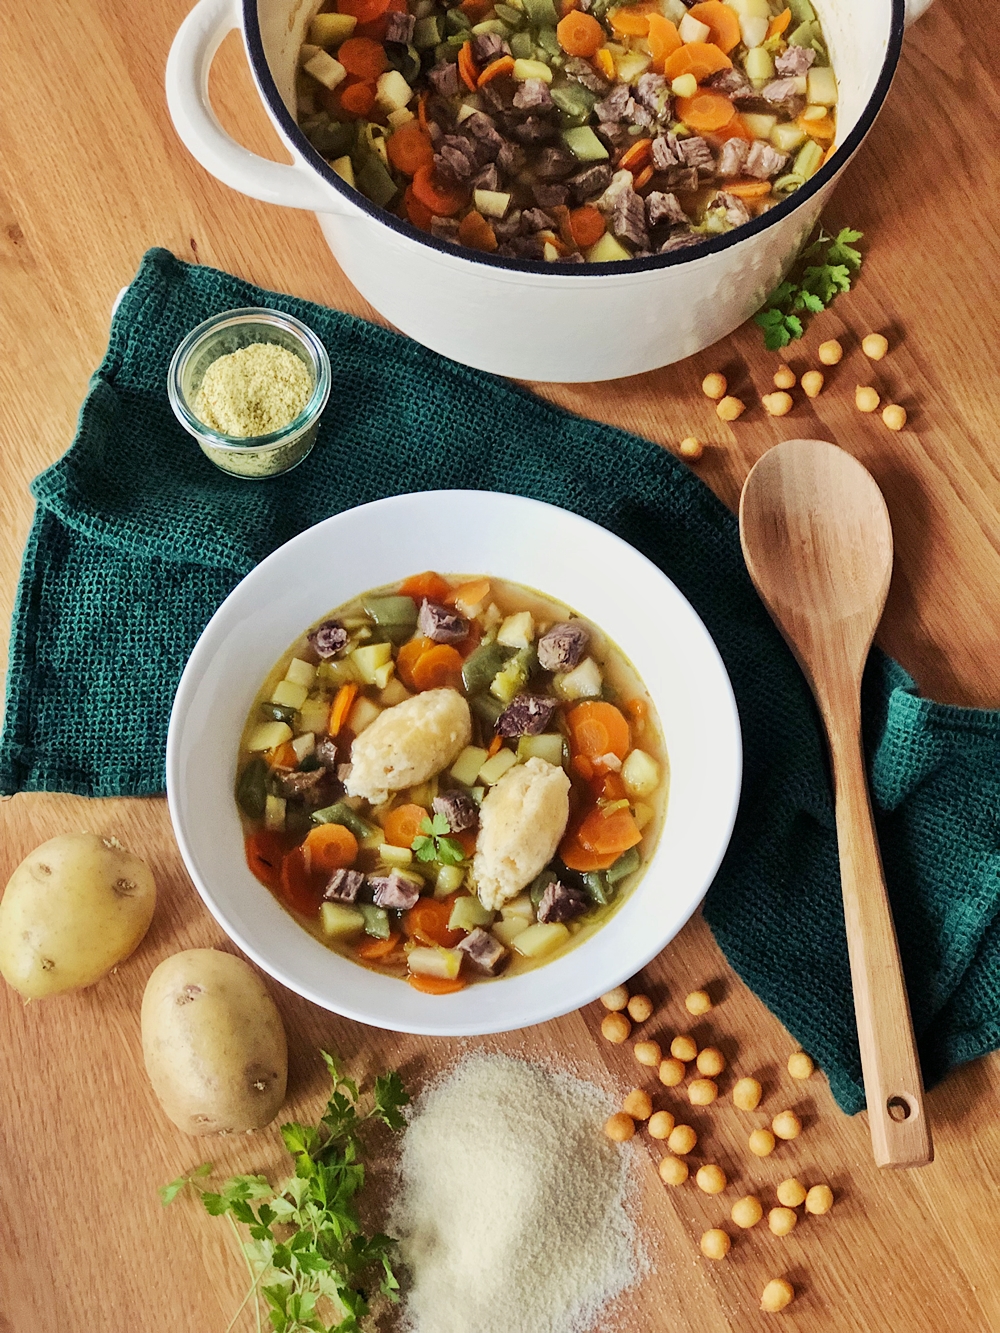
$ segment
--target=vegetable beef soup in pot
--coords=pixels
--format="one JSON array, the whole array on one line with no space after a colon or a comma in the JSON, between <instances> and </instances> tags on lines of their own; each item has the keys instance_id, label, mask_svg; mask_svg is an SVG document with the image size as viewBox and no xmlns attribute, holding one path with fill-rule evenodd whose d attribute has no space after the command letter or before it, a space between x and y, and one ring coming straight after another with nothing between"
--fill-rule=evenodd
<instances>
[{"instance_id":1,"label":"vegetable beef soup in pot","mask_svg":"<svg viewBox=\"0 0 1000 1333\"><path fill-rule=\"evenodd\" d=\"M753 0L726 5L722 37L713 26L713 6L668 1L570 6L551 0L491 5L425 0L390 0L392 31L381 32L361 0L200 0L177 33L167 66L167 100L179 136L202 165L225 184L259 200L313 211L340 266L365 298L400 330L447 357L488 371L531 380L575 382L616 378L673 363L712 344L752 315L785 273L882 106L899 57L904 24L925 9L930 0L816 0L769 4L770 23ZM239 25L261 100L291 155L291 165L268 161L239 146L220 126L208 99L208 70L223 36ZM717 126L728 97L750 154L738 175L731 126ZM550 17L590 10L588 32L551 27L539 7ZM812 106L809 79L796 68L809 60L826 71ZM589 60L572 52L583 38L604 44ZM565 192L555 214L530 205ZM489 163L482 142L494 138L500 158ZM805 155L795 142L797 121L807 138ZM339 19L314 25L319 12Z\"/></svg>"}]
</instances>

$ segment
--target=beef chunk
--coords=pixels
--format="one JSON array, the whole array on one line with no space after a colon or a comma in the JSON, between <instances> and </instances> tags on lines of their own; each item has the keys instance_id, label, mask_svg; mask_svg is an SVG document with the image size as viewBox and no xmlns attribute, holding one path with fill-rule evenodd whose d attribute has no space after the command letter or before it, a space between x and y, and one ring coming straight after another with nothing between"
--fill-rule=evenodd
<instances>
[{"instance_id":1,"label":"beef chunk","mask_svg":"<svg viewBox=\"0 0 1000 1333\"><path fill-rule=\"evenodd\" d=\"M544 259L544 241L536 235L514 237L499 247L498 253L506 257L539 260Z\"/></svg>"},{"instance_id":2,"label":"beef chunk","mask_svg":"<svg viewBox=\"0 0 1000 1333\"><path fill-rule=\"evenodd\" d=\"M435 238L457 244L458 240L459 221L453 218L433 216L431 220L431 233Z\"/></svg>"},{"instance_id":3,"label":"beef chunk","mask_svg":"<svg viewBox=\"0 0 1000 1333\"><path fill-rule=\"evenodd\" d=\"M568 188L564 185L543 182L539 181L532 186L533 199L540 209L548 209L565 205L569 194Z\"/></svg>"},{"instance_id":4,"label":"beef chunk","mask_svg":"<svg viewBox=\"0 0 1000 1333\"><path fill-rule=\"evenodd\" d=\"M525 166L526 156L524 150L517 144L509 142L504 142L497 155L496 162L498 169L505 175L515 175ZM500 80L495 80L485 87L491 87Z\"/></svg>"},{"instance_id":5,"label":"beef chunk","mask_svg":"<svg viewBox=\"0 0 1000 1333\"><path fill-rule=\"evenodd\" d=\"M521 226L521 212L515 209L507 214L504 219L491 220L495 236L500 243L509 241L520 234Z\"/></svg>"},{"instance_id":6,"label":"beef chunk","mask_svg":"<svg viewBox=\"0 0 1000 1333\"><path fill-rule=\"evenodd\" d=\"M538 735L545 731L557 706L556 700L540 695L523 693L516 696L500 715L496 724L496 730L499 735L508 738Z\"/></svg>"},{"instance_id":7,"label":"beef chunk","mask_svg":"<svg viewBox=\"0 0 1000 1333\"><path fill-rule=\"evenodd\" d=\"M494 78L480 88L478 94L481 103L490 110L498 113L510 109L513 104L513 98L517 88L517 84L513 79L503 76Z\"/></svg>"},{"instance_id":8,"label":"beef chunk","mask_svg":"<svg viewBox=\"0 0 1000 1333\"><path fill-rule=\"evenodd\" d=\"M302 802L308 809L319 809L325 802L330 778L326 768L321 766L307 771L298 770L289 772L274 771L283 797L287 799Z\"/></svg>"},{"instance_id":9,"label":"beef chunk","mask_svg":"<svg viewBox=\"0 0 1000 1333\"><path fill-rule=\"evenodd\" d=\"M700 184L699 172L697 167L678 167L671 168L667 173L667 183L674 191L689 192L697 191Z\"/></svg>"},{"instance_id":10,"label":"beef chunk","mask_svg":"<svg viewBox=\"0 0 1000 1333\"><path fill-rule=\"evenodd\" d=\"M609 163L601 162L577 172L568 182L571 191L575 201L581 203L604 191L610 183L612 175L612 169Z\"/></svg>"},{"instance_id":11,"label":"beef chunk","mask_svg":"<svg viewBox=\"0 0 1000 1333\"><path fill-rule=\"evenodd\" d=\"M784 166L788 160L788 155L777 150L770 144L757 140L750 146L743 168L747 175L763 180L773 178Z\"/></svg>"},{"instance_id":12,"label":"beef chunk","mask_svg":"<svg viewBox=\"0 0 1000 1333\"><path fill-rule=\"evenodd\" d=\"M648 249L649 240L646 227L645 210L642 198L629 186L618 193L612 209L610 219L610 230L614 236L629 243L635 249Z\"/></svg>"},{"instance_id":13,"label":"beef chunk","mask_svg":"<svg viewBox=\"0 0 1000 1333\"><path fill-rule=\"evenodd\" d=\"M541 209L528 209L521 212L521 231L525 234L535 233L542 230L556 230L554 219Z\"/></svg>"},{"instance_id":14,"label":"beef chunk","mask_svg":"<svg viewBox=\"0 0 1000 1333\"><path fill-rule=\"evenodd\" d=\"M617 154L619 150L632 144L635 140L630 133L626 124L605 121L593 126L594 131L598 137L613 154Z\"/></svg>"},{"instance_id":15,"label":"beef chunk","mask_svg":"<svg viewBox=\"0 0 1000 1333\"><path fill-rule=\"evenodd\" d=\"M589 642L589 633L581 624L562 622L554 625L538 640L536 646L539 664L545 671L560 672L569 671L576 667L585 655Z\"/></svg>"},{"instance_id":16,"label":"beef chunk","mask_svg":"<svg viewBox=\"0 0 1000 1333\"><path fill-rule=\"evenodd\" d=\"M359 893L364 883L365 876L362 872L346 869L338 869L333 874L323 892L324 901L338 902L352 904L356 901Z\"/></svg>"},{"instance_id":17,"label":"beef chunk","mask_svg":"<svg viewBox=\"0 0 1000 1333\"><path fill-rule=\"evenodd\" d=\"M591 906L591 901L585 890L565 885L557 879L548 884L538 905L537 918L540 923L563 922L579 916Z\"/></svg>"},{"instance_id":18,"label":"beef chunk","mask_svg":"<svg viewBox=\"0 0 1000 1333\"><path fill-rule=\"evenodd\" d=\"M703 238L699 234L688 232L678 232L670 236L659 248L658 253L662 254L669 253L698 244Z\"/></svg>"},{"instance_id":19,"label":"beef chunk","mask_svg":"<svg viewBox=\"0 0 1000 1333\"><path fill-rule=\"evenodd\" d=\"M574 251L561 256L558 262L573 264L583 263L586 262L582 254Z\"/></svg>"},{"instance_id":20,"label":"beef chunk","mask_svg":"<svg viewBox=\"0 0 1000 1333\"><path fill-rule=\"evenodd\" d=\"M785 78L772 81L761 90L760 96L769 103L779 106L790 116L797 116L804 108L807 100L796 90L796 83L794 78Z\"/></svg>"},{"instance_id":21,"label":"beef chunk","mask_svg":"<svg viewBox=\"0 0 1000 1333\"><path fill-rule=\"evenodd\" d=\"M529 116L522 124L512 126L511 131L512 136L519 142L526 145L539 144L550 140L555 137L556 130L553 125L537 116Z\"/></svg>"},{"instance_id":22,"label":"beef chunk","mask_svg":"<svg viewBox=\"0 0 1000 1333\"><path fill-rule=\"evenodd\" d=\"M725 177L734 177L740 175L749 150L749 145L746 140L739 138L731 138L723 143L720 153L717 170L719 175Z\"/></svg>"},{"instance_id":23,"label":"beef chunk","mask_svg":"<svg viewBox=\"0 0 1000 1333\"><path fill-rule=\"evenodd\" d=\"M490 160L494 160L504 142L491 117L477 110L467 117L462 123L461 127L462 133L470 137L479 143L490 146L491 154ZM496 148L496 152L491 151Z\"/></svg>"},{"instance_id":24,"label":"beef chunk","mask_svg":"<svg viewBox=\"0 0 1000 1333\"><path fill-rule=\"evenodd\" d=\"M469 630L469 622L451 608L431 602L425 598L422 602L418 616L417 627L420 634L439 643L455 643L465 638Z\"/></svg>"},{"instance_id":25,"label":"beef chunk","mask_svg":"<svg viewBox=\"0 0 1000 1333\"><path fill-rule=\"evenodd\" d=\"M671 103L667 81L661 74L648 72L639 77L633 98L655 118L663 120L669 118Z\"/></svg>"},{"instance_id":26,"label":"beef chunk","mask_svg":"<svg viewBox=\"0 0 1000 1333\"><path fill-rule=\"evenodd\" d=\"M378 906L400 910L408 910L415 905L420 896L420 886L414 882L403 878L397 870L393 870L387 877L369 876L369 884L373 892L374 901Z\"/></svg>"},{"instance_id":27,"label":"beef chunk","mask_svg":"<svg viewBox=\"0 0 1000 1333\"><path fill-rule=\"evenodd\" d=\"M442 62L428 71L428 78L435 91L445 98L457 95L459 91L459 76L456 62Z\"/></svg>"},{"instance_id":28,"label":"beef chunk","mask_svg":"<svg viewBox=\"0 0 1000 1333\"><path fill-rule=\"evenodd\" d=\"M442 814L447 818L450 832L460 832L477 827L479 817L479 810L475 801L463 793L452 791L441 794L434 798L432 808L435 815Z\"/></svg>"},{"instance_id":29,"label":"beef chunk","mask_svg":"<svg viewBox=\"0 0 1000 1333\"><path fill-rule=\"evenodd\" d=\"M623 82L615 84L606 98L595 105L594 110L600 122L621 122L627 119L628 108L632 100L629 85Z\"/></svg>"},{"instance_id":30,"label":"beef chunk","mask_svg":"<svg viewBox=\"0 0 1000 1333\"><path fill-rule=\"evenodd\" d=\"M500 190L500 176L495 164L490 163L481 170L471 183L474 189L496 192Z\"/></svg>"},{"instance_id":31,"label":"beef chunk","mask_svg":"<svg viewBox=\"0 0 1000 1333\"><path fill-rule=\"evenodd\" d=\"M710 76L707 81L708 86L737 102L754 99L757 95L751 82L742 70L734 66L729 69L723 69Z\"/></svg>"},{"instance_id":32,"label":"beef chunk","mask_svg":"<svg viewBox=\"0 0 1000 1333\"><path fill-rule=\"evenodd\" d=\"M390 43L409 44L412 40L416 19L412 14L406 13L392 12L388 14L385 41Z\"/></svg>"},{"instance_id":33,"label":"beef chunk","mask_svg":"<svg viewBox=\"0 0 1000 1333\"><path fill-rule=\"evenodd\" d=\"M349 633L340 622L335 620L330 620L324 622L309 633L308 640L318 656L324 659L330 659L345 648L349 640Z\"/></svg>"},{"instance_id":34,"label":"beef chunk","mask_svg":"<svg viewBox=\"0 0 1000 1333\"><path fill-rule=\"evenodd\" d=\"M538 178L545 181L561 181L572 173L577 164L576 156L560 147L549 147L541 150L535 165L535 173Z\"/></svg>"},{"instance_id":35,"label":"beef chunk","mask_svg":"<svg viewBox=\"0 0 1000 1333\"><path fill-rule=\"evenodd\" d=\"M742 225L750 220L750 214L743 201L737 197L720 190L709 204L709 209L717 209L721 208L725 210L726 220L734 227Z\"/></svg>"},{"instance_id":36,"label":"beef chunk","mask_svg":"<svg viewBox=\"0 0 1000 1333\"><path fill-rule=\"evenodd\" d=\"M675 195L671 193L657 192L652 192L645 199L648 226L652 227L664 222L685 225L689 224L689 218L680 205Z\"/></svg>"},{"instance_id":37,"label":"beef chunk","mask_svg":"<svg viewBox=\"0 0 1000 1333\"><path fill-rule=\"evenodd\" d=\"M435 167L445 181L467 183L478 170L480 166L475 145L462 135L444 135L436 146L434 157Z\"/></svg>"},{"instance_id":38,"label":"beef chunk","mask_svg":"<svg viewBox=\"0 0 1000 1333\"><path fill-rule=\"evenodd\" d=\"M699 136L692 136L677 141L679 155L683 163L689 167L695 167L707 174L715 173L715 159L711 148L705 139Z\"/></svg>"},{"instance_id":39,"label":"beef chunk","mask_svg":"<svg viewBox=\"0 0 1000 1333\"><path fill-rule=\"evenodd\" d=\"M816 53L812 48L792 45L775 59L775 69L777 74L784 77L793 77L805 75L814 63Z\"/></svg>"},{"instance_id":40,"label":"beef chunk","mask_svg":"<svg viewBox=\"0 0 1000 1333\"><path fill-rule=\"evenodd\" d=\"M564 71L567 75L598 96L604 98L610 89L609 83L595 71L589 61L578 57L568 59L564 67Z\"/></svg>"},{"instance_id":41,"label":"beef chunk","mask_svg":"<svg viewBox=\"0 0 1000 1333\"><path fill-rule=\"evenodd\" d=\"M645 129L651 128L654 123L654 117L652 113L631 98L627 110L627 118L631 126L639 126Z\"/></svg>"},{"instance_id":42,"label":"beef chunk","mask_svg":"<svg viewBox=\"0 0 1000 1333\"><path fill-rule=\"evenodd\" d=\"M314 752L316 758L322 767L332 773L336 772L338 760L336 741L329 737L325 737L317 743Z\"/></svg>"},{"instance_id":43,"label":"beef chunk","mask_svg":"<svg viewBox=\"0 0 1000 1333\"><path fill-rule=\"evenodd\" d=\"M654 137L651 148L652 159L654 167L660 171L666 171L671 168L679 165L681 160L678 149L678 141L672 133Z\"/></svg>"},{"instance_id":44,"label":"beef chunk","mask_svg":"<svg viewBox=\"0 0 1000 1333\"><path fill-rule=\"evenodd\" d=\"M510 49L507 43L499 34L491 33L479 33L472 36L472 53L475 60L479 65L484 66L501 57L510 54Z\"/></svg>"},{"instance_id":45,"label":"beef chunk","mask_svg":"<svg viewBox=\"0 0 1000 1333\"><path fill-rule=\"evenodd\" d=\"M508 951L493 935L478 926L455 946L467 955L470 963L489 975L496 976L508 959Z\"/></svg>"},{"instance_id":46,"label":"beef chunk","mask_svg":"<svg viewBox=\"0 0 1000 1333\"><path fill-rule=\"evenodd\" d=\"M521 82L513 100L514 107L520 110L549 110L553 105L546 81L536 78L529 78Z\"/></svg>"}]
</instances>

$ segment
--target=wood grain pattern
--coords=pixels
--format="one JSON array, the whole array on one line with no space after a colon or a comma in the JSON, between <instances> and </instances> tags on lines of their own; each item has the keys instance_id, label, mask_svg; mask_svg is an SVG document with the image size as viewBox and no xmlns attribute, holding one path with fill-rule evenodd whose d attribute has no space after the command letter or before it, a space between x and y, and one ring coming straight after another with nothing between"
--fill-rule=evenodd
<instances>
[{"instance_id":1,"label":"wood grain pattern","mask_svg":"<svg viewBox=\"0 0 1000 1333\"><path fill-rule=\"evenodd\" d=\"M697 471L733 507L750 464L781 437L831 438L861 459L886 493L896 541L896 570L879 639L934 697L961 704L1000 705L995 649L1000 636L1000 469L995 444L1000 398L995 366L1000 304L1000 232L985 225L1000 205L1000 179L990 146L1000 139L1000 87L994 54L957 0L940 0L907 38L902 65L882 115L832 203L829 222L864 229L867 260L858 291L838 301L786 355L797 371L814 363L818 342L837 335L849 350L822 394L777 423L754 407L732 428L723 426L697 388L707 371L723 369L737 394L756 403L777 365L752 326L684 364L611 385L537 386L543 396L669 445L694 432L711 444ZM724 1102L690 1116L703 1135L698 1160L719 1160L734 1182L722 1199L662 1188L650 1167L642 1172L642 1217L654 1272L621 1309L622 1333L757 1333L780 1325L756 1311L763 1283L785 1272L800 1292L779 1323L789 1333L987 1333L1000 1327L1000 1263L994 1237L1000 1206L1000 1059L978 1061L927 1094L938 1159L923 1172L879 1174L872 1164L865 1117L841 1117L821 1076L794 1086L783 1072L791 1039L728 969L697 917L641 979L661 1006L648 1028L658 1038L686 1027L683 993L708 982L721 1003L695 1030L723 1047L735 1074L756 1072L768 1086L759 1121L790 1104L806 1122L802 1139L761 1162L746 1155L747 1121ZM154 243L269 286L373 317L332 260L313 217L245 200L208 177L179 146L165 111L162 82L166 53L189 0L125 6L117 0L25 0L0 7L0 431L4 452L0 505L0 612L6 624L31 511L27 482L67 447L89 376L105 349L111 301ZM222 1333L242 1293L243 1271L224 1228L186 1201L163 1213L154 1188L203 1158L204 1146L183 1138L157 1110L141 1068L138 1015L144 981L158 961L180 947L227 945L186 879L162 800L89 802L64 796L20 796L0 805L2 881L30 849L56 832L84 826L116 834L155 865L162 901L142 950L91 993L24 1007L6 987L0 994L5 1072L0 1093L0 1333ZM317 1045L340 1051L361 1075L394 1063L415 1083L469 1044L404 1038L346 1022L274 987L292 1049L288 1115L315 1115L324 1095ZM772 1186L792 1171L837 1190L835 1211L779 1240L759 1228L738 1238L726 1263L712 1265L697 1254L697 1237L739 1193ZM623 1091L640 1080L629 1050L606 1045L596 1009L485 1045L566 1062ZM221 49L212 84L221 118L253 150L279 153L233 36ZM853 408L854 384L869 381L909 409L910 427L897 437ZM276 1135L212 1145L222 1169L277 1167ZM894 350L877 368L861 356L859 338L874 328L888 333Z\"/></svg>"}]
</instances>

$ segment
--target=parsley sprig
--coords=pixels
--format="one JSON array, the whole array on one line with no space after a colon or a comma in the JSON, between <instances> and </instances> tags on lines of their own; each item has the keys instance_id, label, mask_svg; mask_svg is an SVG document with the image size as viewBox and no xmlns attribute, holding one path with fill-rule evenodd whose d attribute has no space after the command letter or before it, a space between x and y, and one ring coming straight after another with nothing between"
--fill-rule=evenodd
<instances>
[{"instance_id":1,"label":"parsley sprig","mask_svg":"<svg viewBox=\"0 0 1000 1333\"><path fill-rule=\"evenodd\" d=\"M358 1084L342 1075L335 1059L322 1051L334 1088L318 1125L284 1124L280 1132L295 1165L294 1173L275 1191L263 1175L239 1175L228 1179L217 1193L200 1184L213 1168L208 1162L159 1189L162 1204L168 1205L188 1186L196 1190L210 1215L228 1217L251 1272L251 1286L229 1328L252 1299L257 1329L261 1329L260 1295L264 1295L274 1333L360 1333L359 1321L370 1309L361 1285L378 1280L381 1292L392 1301L398 1300L398 1282L392 1269L393 1241L382 1233L367 1237L361 1228L354 1200L365 1182L359 1133L365 1122L376 1118L395 1131L405 1125L402 1109L410 1099L395 1070L376 1078L370 1109L360 1114ZM235 1224L247 1227L251 1239L244 1242Z\"/></svg>"},{"instance_id":2,"label":"parsley sprig","mask_svg":"<svg viewBox=\"0 0 1000 1333\"><path fill-rule=\"evenodd\" d=\"M792 269L790 276L771 293L764 308L755 315L755 321L764 331L765 346L772 351L785 347L791 341L803 336L804 329L801 314L817 314L827 307L837 295L850 289L853 275L861 267L862 257L854 245L864 234L846 227L835 236L828 235L821 227L818 238L803 250Z\"/></svg>"},{"instance_id":3,"label":"parsley sprig","mask_svg":"<svg viewBox=\"0 0 1000 1333\"><path fill-rule=\"evenodd\" d=\"M465 854L459 843L445 836L452 831L447 817L444 813L434 814L433 819L425 818L419 826L420 835L415 838L411 848L420 862L436 861L445 865L457 865L465 859Z\"/></svg>"}]
</instances>

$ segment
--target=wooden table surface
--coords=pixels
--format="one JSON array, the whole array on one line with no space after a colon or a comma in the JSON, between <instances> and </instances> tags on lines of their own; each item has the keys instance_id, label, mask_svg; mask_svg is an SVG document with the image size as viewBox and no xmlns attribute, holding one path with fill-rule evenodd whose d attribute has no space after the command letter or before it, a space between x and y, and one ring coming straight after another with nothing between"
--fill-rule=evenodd
<instances>
[{"instance_id":1,"label":"wooden table surface","mask_svg":"<svg viewBox=\"0 0 1000 1333\"><path fill-rule=\"evenodd\" d=\"M669 445L693 431L712 443L697 472L731 505L751 463L774 442L796 434L832 439L861 457L885 489L895 533L897 565L880 642L912 671L926 693L955 704L1000 704L996 659L1000 623L1000 472L994 440L1000 409L995 368L1000 302L999 180L993 146L1000 140L1000 81L958 0L940 0L908 36L901 67L881 118L834 199L828 221L863 228L867 255L861 282L789 350L792 366L805 369L822 339L840 335L849 351L820 398L773 422L757 407L732 428L720 424L697 386L708 369L724 369L737 393L756 401L778 364L752 326L685 364L610 385L538 386L546 397ZM806 1119L803 1138L769 1160L748 1162L736 1113L728 1103L690 1117L705 1131L706 1151L735 1177L724 1207L693 1189L665 1190L640 1148L641 1225L655 1269L617 1312L621 1332L742 1333L779 1326L791 1333L987 1333L1000 1327L1000 1120L995 1113L1000 1064L994 1056L958 1071L928 1096L938 1157L921 1172L880 1174L872 1167L865 1117L843 1118L821 1076L794 1086L782 1070L793 1041L728 969L700 917L649 968L643 982L660 1003L653 1034L684 1030L683 994L708 982L721 1002L696 1031L717 1038L741 1072L764 1071L770 1111L792 1103ZM374 314L340 274L311 215L258 204L221 187L186 154L173 133L163 100L163 63L188 0L126 6L115 0L27 1L0 12L5 71L0 93L0 431L4 454L0 502L0 607L6 624L32 507L26 484L68 446L89 375L104 353L111 303L149 245L372 318ZM32 847L59 832L83 827L118 836L154 865L161 899L149 936L134 957L90 992L25 1006L8 987L0 991L5 1070L0 1086L0 1333L222 1333L242 1294L243 1270L224 1227L188 1200L162 1211L155 1187L209 1156L230 1170L276 1169L280 1158L273 1128L249 1141L204 1144L183 1137L158 1110L143 1074L139 1038L139 999L153 965L179 948L226 943L183 872L163 799L89 801L60 795L20 795L0 805L0 883ZM324 1098L318 1045L342 1053L360 1073L395 1065L418 1084L467 1044L403 1037L355 1025L272 985L291 1036L289 1115L315 1115ZM740 1238L725 1264L701 1260L696 1237L741 1193L772 1186L790 1171L834 1185L837 1207L780 1241L760 1227ZM556 1057L624 1091L638 1071L628 1051L602 1042L597 1008L483 1046ZM256 151L278 153L233 35L217 60L212 86L221 117ZM898 436L853 409L854 384L874 379L910 412L910 426ZM781 1317L756 1312L764 1281L783 1272L797 1285L798 1301ZM874 372L857 347L872 328L888 333L893 353Z\"/></svg>"}]
</instances>

